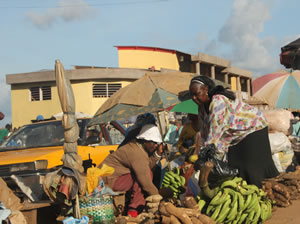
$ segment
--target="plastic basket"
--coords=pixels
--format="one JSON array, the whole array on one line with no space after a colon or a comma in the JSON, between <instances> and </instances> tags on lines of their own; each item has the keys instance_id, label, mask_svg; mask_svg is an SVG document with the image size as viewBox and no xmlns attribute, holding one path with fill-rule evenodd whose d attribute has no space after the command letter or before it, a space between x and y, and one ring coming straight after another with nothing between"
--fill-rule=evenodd
<instances>
[{"instance_id":1,"label":"plastic basket","mask_svg":"<svg viewBox=\"0 0 300 225\"><path fill-rule=\"evenodd\" d=\"M89 219L89 223L96 224L107 224L114 223L114 211L113 200L112 196L108 195L104 195L106 196L94 197L82 197L79 199L79 203L80 211L81 215L87 215Z\"/></svg>"}]
</instances>

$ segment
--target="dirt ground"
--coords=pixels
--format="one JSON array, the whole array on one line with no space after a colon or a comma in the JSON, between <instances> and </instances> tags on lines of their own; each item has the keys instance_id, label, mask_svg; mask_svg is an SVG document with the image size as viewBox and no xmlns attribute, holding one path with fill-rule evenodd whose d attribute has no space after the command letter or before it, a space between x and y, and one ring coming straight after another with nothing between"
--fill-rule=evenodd
<instances>
[{"instance_id":1,"label":"dirt ground","mask_svg":"<svg viewBox=\"0 0 300 225\"><path fill-rule=\"evenodd\" d=\"M300 224L300 210L299 212L300 206L300 199L296 200L293 200L291 205L286 208L278 208L272 213L272 217L264 223L267 224Z\"/></svg>"}]
</instances>

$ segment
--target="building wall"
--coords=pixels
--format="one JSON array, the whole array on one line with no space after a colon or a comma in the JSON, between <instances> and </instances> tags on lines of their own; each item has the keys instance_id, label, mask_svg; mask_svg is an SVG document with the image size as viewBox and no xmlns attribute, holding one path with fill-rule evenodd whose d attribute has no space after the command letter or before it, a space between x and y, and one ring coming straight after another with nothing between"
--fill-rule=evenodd
<instances>
[{"instance_id":1,"label":"building wall","mask_svg":"<svg viewBox=\"0 0 300 225\"><path fill-rule=\"evenodd\" d=\"M36 83L12 85L11 92L12 121L12 127L18 127L27 124L36 119L37 115L43 115L44 118L49 118L54 115L62 111L55 82L45 82L41 83ZM132 82L122 80L120 81L111 81L107 82L94 80L95 81L80 81L72 82L71 86L73 90L75 101L75 110L78 112L82 112L93 116L98 109L108 98L94 98L92 88L94 83L100 84L103 83L121 83L123 88ZM46 86L51 85L51 100L30 101L30 88L40 86Z\"/></svg>"},{"instance_id":2,"label":"building wall","mask_svg":"<svg viewBox=\"0 0 300 225\"><path fill-rule=\"evenodd\" d=\"M119 49L118 51L119 63L119 67L122 68L129 68L146 69L150 68L154 66L156 70L160 70L162 68L175 70L179 70L179 64L178 59L176 53L158 51L142 50Z\"/></svg>"}]
</instances>

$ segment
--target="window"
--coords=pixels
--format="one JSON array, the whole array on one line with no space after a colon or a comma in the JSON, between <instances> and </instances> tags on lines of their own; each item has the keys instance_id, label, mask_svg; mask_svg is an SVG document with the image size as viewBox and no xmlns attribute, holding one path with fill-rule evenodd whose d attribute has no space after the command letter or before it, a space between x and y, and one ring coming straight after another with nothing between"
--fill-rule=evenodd
<instances>
[{"instance_id":1,"label":"window","mask_svg":"<svg viewBox=\"0 0 300 225\"><path fill-rule=\"evenodd\" d=\"M51 100L51 87L49 86L44 86L40 87L31 87L30 90L31 97L31 101L36 101L47 100Z\"/></svg>"},{"instance_id":2,"label":"window","mask_svg":"<svg viewBox=\"0 0 300 225\"><path fill-rule=\"evenodd\" d=\"M120 83L115 83L109 84L111 83L106 83L104 84L93 84L93 97L96 98L104 98L112 96L115 92L122 88L122 84Z\"/></svg>"}]
</instances>

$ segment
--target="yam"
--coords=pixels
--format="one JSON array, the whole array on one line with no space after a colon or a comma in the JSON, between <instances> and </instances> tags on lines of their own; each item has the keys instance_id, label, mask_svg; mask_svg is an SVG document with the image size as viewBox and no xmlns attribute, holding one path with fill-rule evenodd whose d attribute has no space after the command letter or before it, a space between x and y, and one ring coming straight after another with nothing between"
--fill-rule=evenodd
<instances>
[{"instance_id":1,"label":"yam","mask_svg":"<svg viewBox=\"0 0 300 225\"><path fill-rule=\"evenodd\" d=\"M289 199L288 199L284 196L281 194L277 192L274 192L275 201L277 202L277 200L279 200L285 203L288 203L289 201Z\"/></svg>"},{"instance_id":2,"label":"yam","mask_svg":"<svg viewBox=\"0 0 300 225\"><path fill-rule=\"evenodd\" d=\"M185 197L183 202L185 207L191 209L199 209L199 207L195 199L193 199L195 198L191 196L187 196Z\"/></svg>"},{"instance_id":3,"label":"yam","mask_svg":"<svg viewBox=\"0 0 300 225\"><path fill-rule=\"evenodd\" d=\"M216 224L216 223L213 219L206 215L202 214L201 214L196 217L204 224Z\"/></svg>"},{"instance_id":4,"label":"yam","mask_svg":"<svg viewBox=\"0 0 300 225\"><path fill-rule=\"evenodd\" d=\"M171 224L171 218L167 216L162 216L162 224Z\"/></svg>"},{"instance_id":5,"label":"yam","mask_svg":"<svg viewBox=\"0 0 300 225\"><path fill-rule=\"evenodd\" d=\"M174 204L168 203L166 203L164 204L167 211L169 213L172 215L173 215L179 219L182 223L187 224L192 224L192 222L188 215L178 208L173 205Z\"/></svg>"},{"instance_id":6,"label":"yam","mask_svg":"<svg viewBox=\"0 0 300 225\"><path fill-rule=\"evenodd\" d=\"M276 205L282 207L288 207L290 205L288 201L287 203L282 201L278 199L276 201Z\"/></svg>"},{"instance_id":7,"label":"yam","mask_svg":"<svg viewBox=\"0 0 300 225\"><path fill-rule=\"evenodd\" d=\"M170 223L173 224L181 224L181 222L173 215L171 215L170 218Z\"/></svg>"},{"instance_id":8,"label":"yam","mask_svg":"<svg viewBox=\"0 0 300 225\"><path fill-rule=\"evenodd\" d=\"M191 217L190 218L194 225L195 224L203 224L202 221L197 218L198 217L193 216Z\"/></svg>"},{"instance_id":9,"label":"yam","mask_svg":"<svg viewBox=\"0 0 300 225\"><path fill-rule=\"evenodd\" d=\"M283 184L278 183L274 185L273 184L272 189L286 197L289 201L290 197L290 195L287 189Z\"/></svg>"},{"instance_id":10,"label":"yam","mask_svg":"<svg viewBox=\"0 0 300 225\"><path fill-rule=\"evenodd\" d=\"M167 212L166 208L165 207L164 203L161 203L159 206L159 211L161 214L161 215L165 216L170 217L171 214Z\"/></svg>"},{"instance_id":11,"label":"yam","mask_svg":"<svg viewBox=\"0 0 300 225\"><path fill-rule=\"evenodd\" d=\"M160 202L163 198L161 195L157 194L158 195L154 195L148 196L146 199L145 198L146 202L150 202L155 203L156 202Z\"/></svg>"},{"instance_id":12,"label":"yam","mask_svg":"<svg viewBox=\"0 0 300 225\"><path fill-rule=\"evenodd\" d=\"M183 208L182 209L184 212L185 213L189 216L191 216L200 215L201 213L199 209L199 206L198 209Z\"/></svg>"}]
</instances>

